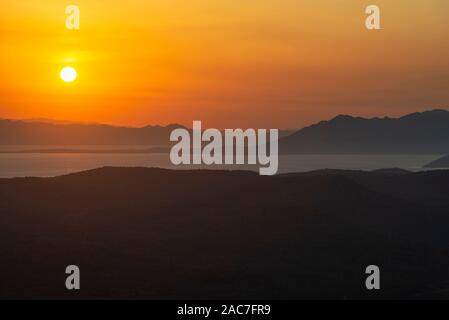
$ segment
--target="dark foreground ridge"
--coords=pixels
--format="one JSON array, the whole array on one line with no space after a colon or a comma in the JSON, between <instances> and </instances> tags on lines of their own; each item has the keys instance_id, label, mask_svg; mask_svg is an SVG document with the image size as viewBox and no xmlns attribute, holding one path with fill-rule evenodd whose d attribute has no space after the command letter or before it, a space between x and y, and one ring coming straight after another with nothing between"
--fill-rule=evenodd
<instances>
[{"instance_id":1,"label":"dark foreground ridge","mask_svg":"<svg viewBox=\"0 0 449 320\"><path fill-rule=\"evenodd\" d=\"M449 293L449 215L449 171L410 173L400 170L384 170L375 172L331 171L263 177L251 172L199 171L177 171L137 168L104 168L55 178L0 179L0 231L1 235L0 298L114 298L183 299L244 298L251 299L348 298L449 298ZM369 292L365 289L365 267L373 263L381 268L381 291ZM81 291L65 290L65 267L73 263L81 268Z\"/></svg>"}]
</instances>

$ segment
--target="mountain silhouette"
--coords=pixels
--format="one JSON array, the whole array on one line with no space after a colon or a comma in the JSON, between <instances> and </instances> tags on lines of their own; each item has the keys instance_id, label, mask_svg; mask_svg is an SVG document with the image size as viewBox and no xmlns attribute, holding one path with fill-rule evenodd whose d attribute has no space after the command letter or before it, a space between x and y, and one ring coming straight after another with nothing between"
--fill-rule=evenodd
<instances>
[{"instance_id":1,"label":"mountain silhouette","mask_svg":"<svg viewBox=\"0 0 449 320\"><path fill-rule=\"evenodd\" d=\"M446 155L425 165L424 168L449 168L449 155Z\"/></svg>"},{"instance_id":2,"label":"mountain silhouette","mask_svg":"<svg viewBox=\"0 0 449 320\"><path fill-rule=\"evenodd\" d=\"M91 152L91 149L87 150L83 149L82 146L96 146L100 145L107 146L154 146L165 147L165 149L158 150L154 149L149 150L128 148L128 152L156 152L161 151L168 152L167 147L173 144L170 140L170 135L173 130L179 128L187 128L178 124L172 124L165 126L153 126L149 125L141 128L123 127L92 123L74 123L67 121L55 121L47 119L11 120L0 120L0 145L13 146L63 146L63 149L32 149L23 151L44 152L82 152L87 151ZM279 137L285 137L296 131L289 129L279 131ZM76 146L82 148L71 148L67 149L67 146ZM105 152L101 150L96 150L99 152ZM116 148L113 152L118 152Z\"/></svg>"},{"instance_id":3,"label":"mountain silhouette","mask_svg":"<svg viewBox=\"0 0 449 320\"><path fill-rule=\"evenodd\" d=\"M28 120L24 121L4 120L0 120L0 145L56 145L60 146L103 145L125 145L129 146L142 145L152 145L165 146L170 145L170 134L173 129L178 128L183 128L181 125L173 124L166 126L147 126L139 128L124 127L96 124L58 123L53 123L48 120L36 121Z\"/></svg>"},{"instance_id":4,"label":"mountain silhouette","mask_svg":"<svg viewBox=\"0 0 449 320\"><path fill-rule=\"evenodd\" d=\"M412 173L401 170L384 170L373 172L330 170L265 177L252 172L208 171L178 171L138 168L104 168L53 178L30 178L0 179L1 252L4 263L0 264L0 298L137 299L279 299L322 298L346 299L421 298L448 298L449 236L447 232L449 205L449 171L435 171ZM382 291L372 292L365 289L365 267L373 264L380 266ZM65 267L72 264L79 265L81 272L81 291L75 292L65 290Z\"/></svg>"},{"instance_id":5,"label":"mountain silhouette","mask_svg":"<svg viewBox=\"0 0 449 320\"><path fill-rule=\"evenodd\" d=\"M331 120L322 122L302 129L287 137L280 139L280 152L286 154L434 154L449 154L449 112L445 110L433 110L420 113L414 113L398 118L375 118L369 119L344 115L338 116Z\"/></svg>"}]
</instances>

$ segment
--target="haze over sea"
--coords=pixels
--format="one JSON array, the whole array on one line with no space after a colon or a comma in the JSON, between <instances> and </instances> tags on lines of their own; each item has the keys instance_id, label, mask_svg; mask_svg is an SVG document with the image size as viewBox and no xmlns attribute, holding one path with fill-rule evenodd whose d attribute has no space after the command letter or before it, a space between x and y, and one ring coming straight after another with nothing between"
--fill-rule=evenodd
<instances>
[{"instance_id":1,"label":"haze over sea","mask_svg":"<svg viewBox=\"0 0 449 320\"><path fill-rule=\"evenodd\" d=\"M122 167L155 167L175 169L218 169L249 170L258 171L258 166L245 165L241 166L173 166L167 153L136 153L103 151L115 149L107 146L95 147L94 152L90 153L86 150L93 147L86 147L68 148L72 150L85 150L81 152L72 151L68 152L22 152L26 147L15 147L1 148L0 159L0 178L25 177L50 177L107 166ZM279 155L279 173L304 172L322 169L374 170L389 168L400 168L412 171L420 171L424 165L441 157L441 154L399 155L314 155ZM43 148L34 146L31 150L46 150Z\"/></svg>"}]
</instances>

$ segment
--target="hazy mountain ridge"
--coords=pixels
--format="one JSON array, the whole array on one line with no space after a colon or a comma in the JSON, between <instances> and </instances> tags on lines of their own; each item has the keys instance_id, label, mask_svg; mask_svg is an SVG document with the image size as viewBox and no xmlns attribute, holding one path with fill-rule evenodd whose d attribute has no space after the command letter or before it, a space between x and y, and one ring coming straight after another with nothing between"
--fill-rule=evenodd
<instances>
[{"instance_id":1,"label":"hazy mountain ridge","mask_svg":"<svg viewBox=\"0 0 449 320\"><path fill-rule=\"evenodd\" d=\"M0 119L0 145L8 146L18 146L22 145L27 146L64 146L63 150L58 149L37 149L19 150L19 152L38 152L43 153L63 151L75 151L84 152L83 148L76 149L66 148L72 146L135 146L143 146L147 145L156 146L167 147L173 144L170 140L170 135L172 131L178 128L183 128L191 131L191 129L178 124L172 124L165 126L153 125L149 125L142 127L124 127L92 123L75 123L67 121L55 121L47 119L14 120L4 119ZM296 131L291 129L286 130L280 130L279 137L285 137ZM128 150L131 152L153 152L154 150L138 149L140 150ZM168 153L168 148L163 151ZM94 151L102 152L102 149Z\"/></svg>"},{"instance_id":2,"label":"hazy mountain ridge","mask_svg":"<svg viewBox=\"0 0 449 320\"><path fill-rule=\"evenodd\" d=\"M443 110L433 110L420 113L414 113L398 118L365 118L340 115L328 121L323 121L292 133L292 130L280 130L279 150L281 154L449 154L449 111ZM165 126L147 126L139 128L121 127L99 124L85 124L24 121L0 120L0 145L18 145L69 146L96 145L141 146L146 145L167 147L172 144L169 140L170 133L177 128L186 128L177 124Z\"/></svg>"},{"instance_id":3,"label":"hazy mountain ridge","mask_svg":"<svg viewBox=\"0 0 449 320\"><path fill-rule=\"evenodd\" d=\"M328 121L324 121L302 129L291 135L280 140L280 152L290 154L337 154L342 153L351 154L442 154L449 153L449 112L445 110L433 110L420 113L414 113L398 118L374 118L370 119L345 115L340 115Z\"/></svg>"},{"instance_id":4,"label":"hazy mountain ridge","mask_svg":"<svg viewBox=\"0 0 449 320\"><path fill-rule=\"evenodd\" d=\"M155 145L166 146L170 144L170 132L176 128L185 128L177 124L173 124L165 126L147 126L139 128L127 127L122 127L100 124L55 123L47 121L41 122L13 120L0 120L0 145L48 145L67 146L74 145L78 146L83 145Z\"/></svg>"}]
</instances>

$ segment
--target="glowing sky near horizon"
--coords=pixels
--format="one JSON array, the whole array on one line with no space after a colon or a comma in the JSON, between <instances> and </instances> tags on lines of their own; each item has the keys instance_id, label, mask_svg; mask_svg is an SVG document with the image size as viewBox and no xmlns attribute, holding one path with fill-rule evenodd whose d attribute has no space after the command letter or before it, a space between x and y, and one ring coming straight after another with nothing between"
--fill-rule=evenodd
<instances>
[{"instance_id":1,"label":"glowing sky near horizon","mask_svg":"<svg viewBox=\"0 0 449 320\"><path fill-rule=\"evenodd\" d=\"M69 1L1 0L0 5L0 118L46 118L75 121L133 125L178 123L190 125L193 120L202 120L206 126L225 127L269 127L290 128L297 127L342 113L364 116L398 115L433 108L449 108L449 2L445 0L383 0L373 1L351 0L243 0L239 1L219 0L146 0L110 1L88 0ZM382 12L382 31L368 31L364 24L366 6L373 3L380 5ZM81 10L81 31L70 31L65 28L65 7L69 4L77 4ZM59 74L63 66L73 66L77 72L77 80L69 84L62 82Z\"/></svg>"}]
</instances>

